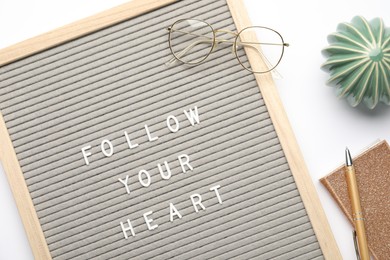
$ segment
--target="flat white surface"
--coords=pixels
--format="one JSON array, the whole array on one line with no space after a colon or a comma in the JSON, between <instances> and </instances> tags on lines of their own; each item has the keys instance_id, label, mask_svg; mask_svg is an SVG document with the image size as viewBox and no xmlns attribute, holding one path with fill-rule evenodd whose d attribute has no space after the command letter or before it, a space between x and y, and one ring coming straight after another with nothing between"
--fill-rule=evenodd
<instances>
[{"instance_id":1,"label":"flat white surface","mask_svg":"<svg viewBox=\"0 0 390 260\"><path fill-rule=\"evenodd\" d=\"M390 107L382 105L371 111L363 107L353 108L335 96L334 89L325 85L328 75L319 68L325 60L321 54L321 49L327 46L326 36L335 30L339 22L348 22L356 15L362 15L370 20L376 17L383 17L386 26L390 27L390 1L384 0L340 0L317 1L301 0L293 1L271 0L267 1L251 0L244 0L253 24L266 26L278 30L290 45L286 50L284 58L277 69L284 77L276 81L281 98L312 178L338 245L344 259L355 259L351 233L352 228L326 190L318 180L344 162L344 150L347 145L353 154L357 154L380 139L390 141ZM0 49L94 14L126 2L128 0L113 0L109 1L97 0L92 1L60 0L55 1L45 0L28 1L24 0L0 0ZM34 259L25 234L21 220L3 169L0 166L0 259Z\"/></svg>"}]
</instances>

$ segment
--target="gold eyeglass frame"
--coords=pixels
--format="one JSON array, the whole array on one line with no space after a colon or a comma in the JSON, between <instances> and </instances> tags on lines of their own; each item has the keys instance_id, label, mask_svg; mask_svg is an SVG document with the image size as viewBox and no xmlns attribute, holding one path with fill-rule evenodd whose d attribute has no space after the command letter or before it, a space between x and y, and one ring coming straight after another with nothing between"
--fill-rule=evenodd
<instances>
[{"instance_id":1,"label":"gold eyeglass frame","mask_svg":"<svg viewBox=\"0 0 390 260\"><path fill-rule=\"evenodd\" d=\"M289 44L284 42L284 40L281 34L275 30L268 27L260 26L253 26L247 27L243 29L239 32L235 32L221 29L215 29L208 23L202 20L194 19L182 19L175 21L172 25L167 28L169 35L168 41L170 50L174 58L167 62L167 64L172 63L176 60L188 65L196 65L201 63L206 60L215 49L217 43L229 43L233 44L232 49L234 52L236 58L243 68L253 73L267 73L275 70L275 69L279 64L283 57L284 53L284 48L289 46ZM269 70L261 71L255 71L248 68L242 63L239 57L237 52L238 40L241 33L248 29L253 29L251 28L256 28L265 29L269 30L277 34L281 38L281 43L268 43L256 42L256 44L265 45L278 45L282 46L282 49L280 57L276 64L273 67L261 50L255 48L260 54L267 66ZM172 44L172 35L173 29L176 24L188 20L195 21L206 24L209 26L213 34L212 43L210 50L206 56L202 59L198 61L194 62L188 62L183 60L173 51ZM234 35L235 37L234 41L230 41L225 39L217 39L217 32L221 32ZM181 51L183 52L188 48L192 48L191 45ZM182 32L186 34L192 34L187 32ZM203 35L194 35L197 36L201 36L206 37ZM245 47L253 47L249 45ZM251 45L251 42L246 43Z\"/></svg>"}]
</instances>

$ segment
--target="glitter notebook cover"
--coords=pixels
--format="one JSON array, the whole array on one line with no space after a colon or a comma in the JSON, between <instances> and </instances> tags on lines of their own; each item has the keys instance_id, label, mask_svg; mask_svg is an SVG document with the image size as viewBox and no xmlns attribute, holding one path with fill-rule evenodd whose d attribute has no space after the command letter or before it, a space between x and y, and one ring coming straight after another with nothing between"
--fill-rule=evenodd
<instances>
[{"instance_id":1,"label":"glitter notebook cover","mask_svg":"<svg viewBox=\"0 0 390 260\"><path fill-rule=\"evenodd\" d=\"M375 259L382 260L390 259L390 179L390 149L389 144L385 141L381 141L358 156L353 159L362 206L366 221L366 226L369 248ZM351 209L344 172L344 166L340 166L330 174L321 179L321 183L326 187L346 215L352 224Z\"/></svg>"}]
</instances>

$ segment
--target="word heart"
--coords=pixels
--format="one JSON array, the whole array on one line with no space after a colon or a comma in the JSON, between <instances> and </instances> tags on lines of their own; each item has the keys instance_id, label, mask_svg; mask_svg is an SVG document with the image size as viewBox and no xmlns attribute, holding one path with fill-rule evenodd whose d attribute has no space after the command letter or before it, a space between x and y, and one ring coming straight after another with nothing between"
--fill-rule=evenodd
<instances>
[{"instance_id":1,"label":"word heart","mask_svg":"<svg viewBox=\"0 0 390 260\"><path fill-rule=\"evenodd\" d=\"M202 204L202 198L200 194L195 193L190 196L191 202L195 212L197 213L201 210L207 210L203 202ZM125 239L129 238L128 232L130 232L131 236L135 237L136 235L135 230L132 224L130 219L127 219L127 227L124 222L119 222ZM153 230L158 228L158 224L154 222L152 217L153 211L148 211L143 214L143 218L148 230ZM169 203L169 216L170 222L173 222L176 215L176 219L181 219L183 216L173 203ZM222 186L218 185L210 187L209 191L214 192L219 204L223 202L218 189Z\"/></svg>"}]
</instances>

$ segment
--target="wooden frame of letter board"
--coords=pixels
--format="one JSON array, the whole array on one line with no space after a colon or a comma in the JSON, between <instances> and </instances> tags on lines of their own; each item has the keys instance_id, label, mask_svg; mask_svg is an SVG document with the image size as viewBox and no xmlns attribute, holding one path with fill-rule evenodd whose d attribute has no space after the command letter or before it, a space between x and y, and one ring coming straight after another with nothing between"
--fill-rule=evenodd
<instances>
[{"instance_id":1,"label":"wooden frame of letter board","mask_svg":"<svg viewBox=\"0 0 390 260\"><path fill-rule=\"evenodd\" d=\"M312 182L278 94L276 87L270 73L256 74L255 77L266 105L295 181L323 253L326 259L342 259L314 186ZM130 2L47 33L22 42L4 49L0 51L0 67L18 60L93 32L172 3L177 0L135 0ZM20 166L2 114L0 112L0 159L2 163L10 185L30 243L35 259L52 259L43 233ZM251 25L242 0L226 0L237 29L240 30ZM248 54L250 62L254 61L255 57Z\"/></svg>"}]
</instances>

